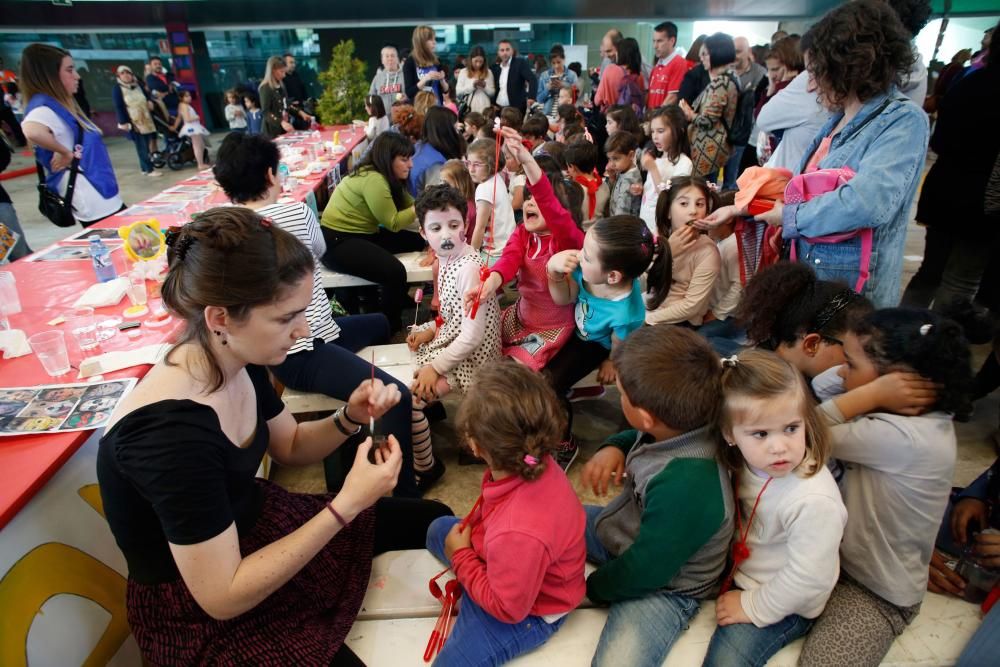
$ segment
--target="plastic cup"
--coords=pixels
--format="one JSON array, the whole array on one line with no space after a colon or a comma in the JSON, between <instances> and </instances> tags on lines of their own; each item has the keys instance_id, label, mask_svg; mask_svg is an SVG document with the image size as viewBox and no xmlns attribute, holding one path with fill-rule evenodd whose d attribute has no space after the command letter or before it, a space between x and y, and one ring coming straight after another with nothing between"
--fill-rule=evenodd
<instances>
[{"instance_id":1,"label":"plastic cup","mask_svg":"<svg viewBox=\"0 0 1000 667\"><path fill-rule=\"evenodd\" d=\"M81 307L74 310L67 318L67 328L73 336L81 351L87 352L96 348L98 344L96 320L95 321L94 310L92 307Z\"/></svg>"},{"instance_id":2,"label":"plastic cup","mask_svg":"<svg viewBox=\"0 0 1000 667\"><path fill-rule=\"evenodd\" d=\"M22 309L17 290L15 278L13 273L4 271L0 273L0 304L2 304L3 311L7 316L20 313Z\"/></svg>"},{"instance_id":3,"label":"plastic cup","mask_svg":"<svg viewBox=\"0 0 1000 667\"><path fill-rule=\"evenodd\" d=\"M147 304L147 289L145 275L139 271L132 271L128 276L129 285L127 291L128 298L133 306L139 306Z\"/></svg>"},{"instance_id":4,"label":"plastic cup","mask_svg":"<svg viewBox=\"0 0 1000 667\"><path fill-rule=\"evenodd\" d=\"M46 373L52 377L58 377L69 372L70 368L69 356L65 341L64 332L53 330L36 333L28 339L29 345L38 357Z\"/></svg>"}]
</instances>

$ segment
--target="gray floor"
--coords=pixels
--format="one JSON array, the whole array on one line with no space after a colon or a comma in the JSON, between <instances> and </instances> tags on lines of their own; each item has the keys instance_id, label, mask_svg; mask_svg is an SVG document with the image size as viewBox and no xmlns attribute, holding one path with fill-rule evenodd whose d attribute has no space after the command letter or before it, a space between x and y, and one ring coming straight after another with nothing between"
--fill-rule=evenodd
<instances>
[{"instance_id":1,"label":"gray floor","mask_svg":"<svg viewBox=\"0 0 1000 667\"><path fill-rule=\"evenodd\" d=\"M959 458L954 477L955 484L963 485L971 481L990 465L996 456L992 435L997 428L999 391L978 403L973 418L969 423L957 424L959 439ZM610 388L604 398L575 404L575 433L581 444L581 455L570 474L583 501L604 503L578 484L583 462L593 454L605 437L616 429L620 416L617 390ZM448 473L430 494L448 503L459 513L467 512L477 496L483 470L481 466L458 467L457 462L457 439L450 423L446 421L433 425L434 447L448 466ZM108 138L107 143L124 201L128 204L135 204L196 173L193 166L176 173L166 169L162 178L150 178L141 174L132 143L121 138ZM2 182L10 194L31 246L37 250L73 232L55 227L37 212L37 179L33 174ZM324 480L321 465L295 469L276 470L275 479L290 488L306 492L324 491ZM922 229L911 223L905 250L904 285L918 266L923 253L924 237ZM16 154L9 170L33 166L31 158ZM976 369L988 351L984 345L974 349ZM455 415L459 398L448 398L445 403L450 415ZM217 148L223 135L213 135L213 143Z\"/></svg>"}]
</instances>

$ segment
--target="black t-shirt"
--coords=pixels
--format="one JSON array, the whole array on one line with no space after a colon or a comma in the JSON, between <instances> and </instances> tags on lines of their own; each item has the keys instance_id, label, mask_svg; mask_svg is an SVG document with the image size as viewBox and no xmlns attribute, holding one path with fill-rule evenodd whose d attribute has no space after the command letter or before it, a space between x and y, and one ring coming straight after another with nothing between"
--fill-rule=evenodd
<instances>
[{"instance_id":1,"label":"black t-shirt","mask_svg":"<svg viewBox=\"0 0 1000 667\"><path fill-rule=\"evenodd\" d=\"M238 531L250 531L259 515L262 500L253 481L270 439L266 422L281 413L283 405L270 384L266 370L259 366L246 366L257 400L257 425L248 447L238 447L224 435L214 408L189 400L165 400L144 406L123 417L100 441L97 459L97 472L105 514L112 532L127 561L130 575L137 582L150 584L176 580L179 575L167 542L184 545L200 543L220 534L235 521Z\"/></svg>"}]
</instances>

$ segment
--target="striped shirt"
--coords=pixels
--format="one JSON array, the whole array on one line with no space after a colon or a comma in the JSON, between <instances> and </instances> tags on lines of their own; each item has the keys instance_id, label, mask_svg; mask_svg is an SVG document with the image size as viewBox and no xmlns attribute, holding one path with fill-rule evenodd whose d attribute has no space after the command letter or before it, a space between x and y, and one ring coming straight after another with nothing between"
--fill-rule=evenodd
<instances>
[{"instance_id":1,"label":"striped shirt","mask_svg":"<svg viewBox=\"0 0 1000 667\"><path fill-rule=\"evenodd\" d=\"M322 286L320 270L321 266L320 259L327 249L315 214L308 206L302 203L291 204L274 204L260 208L256 212L260 215L270 218L272 222L299 239L313 253L315 264L313 279L313 298L306 310L306 316L311 332L309 336L298 339L289 351L289 354L312 349L314 338L321 338L328 343L333 341L340 335L340 329L333 320L329 301Z\"/></svg>"}]
</instances>

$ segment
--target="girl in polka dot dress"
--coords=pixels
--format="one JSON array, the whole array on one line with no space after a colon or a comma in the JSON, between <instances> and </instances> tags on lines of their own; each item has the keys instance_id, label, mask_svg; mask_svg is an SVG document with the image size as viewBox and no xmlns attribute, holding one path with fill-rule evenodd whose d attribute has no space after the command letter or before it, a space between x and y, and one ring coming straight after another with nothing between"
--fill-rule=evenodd
<instances>
[{"instance_id":1,"label":"girl in polka dot dress","mask_svg":"<svg viewBox=\"0 0 1000 667\"><path fill-rule=\"evenodd\" d=\"M429 425L423 411L425 406L454 390L463 391L474 382L476 373L483 365L500 357L499 307L494 292L485 293L475 313L463 313L463 294L479 285L483 263L478 254L465 240L467 202L462 194L447 184L427 187L414 204L422 234L437 257L440 267L437 283L440 306L438 318L413 328L406 340L413 354L417 370L411 389L414 399L413 422L413 445L418 487L424 492L444 474L444 464L433 457Z\"/></svg>"}]
</instances>

